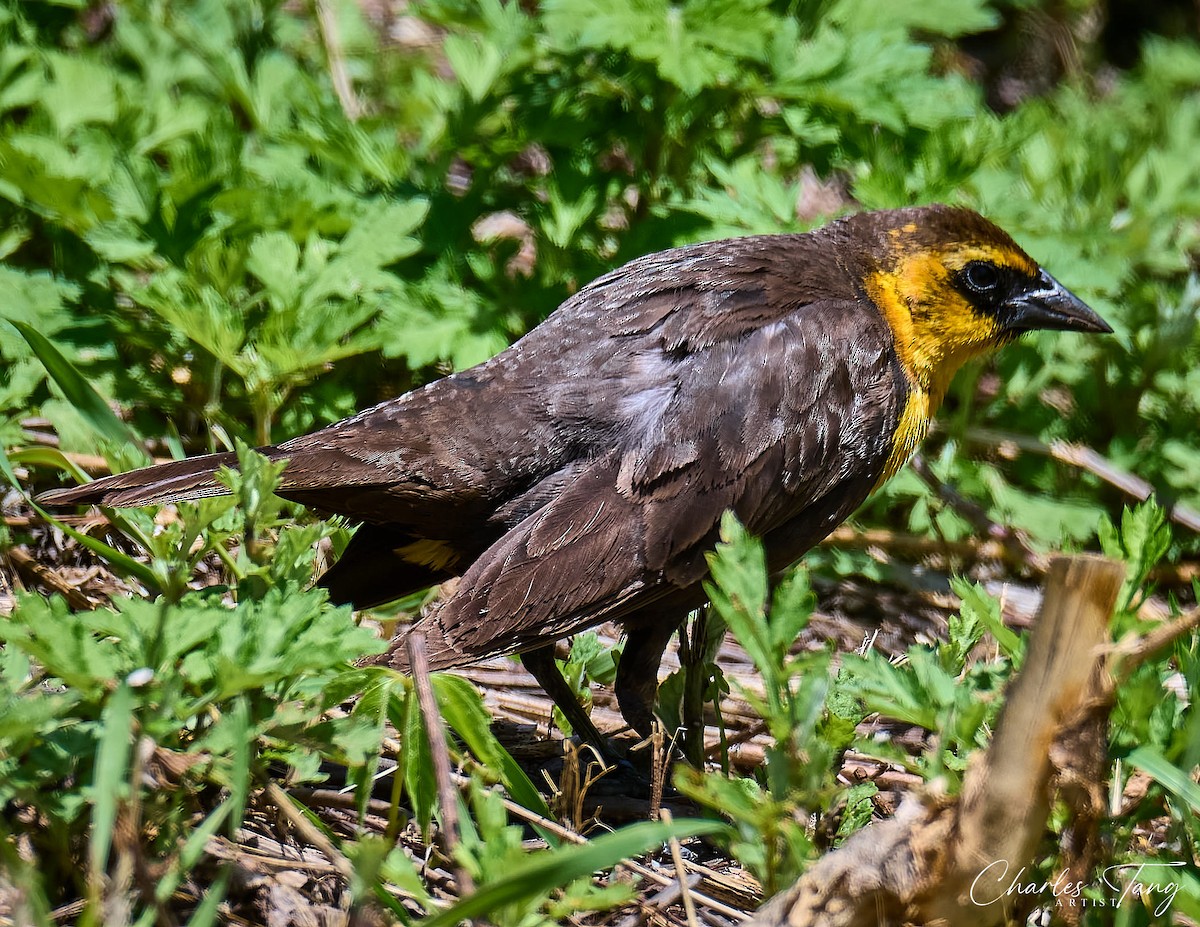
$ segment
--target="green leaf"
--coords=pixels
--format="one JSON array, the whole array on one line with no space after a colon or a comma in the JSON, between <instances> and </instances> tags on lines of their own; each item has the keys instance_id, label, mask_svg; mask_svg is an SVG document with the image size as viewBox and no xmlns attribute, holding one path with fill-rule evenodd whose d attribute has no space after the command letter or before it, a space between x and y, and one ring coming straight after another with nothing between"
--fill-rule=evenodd
<instances>
[{"instance_id":1,"label":"green leaf","mask_svg":"<svg viewBox=\"0 0 1200 927\"><path fill-rule=\"evenodd\" d=\"M960 634L962 626L982 628L991 634L1007 657L1013 661L1014 669L1019 669L1022 663L1025 649L1024 640L1003 623L1000 603L979 584L970 582L960 577L953 577L951 581L951 589L961 600ZM963 659L976 640L959 640L957 644Z\"/></svg>"},{"instance_id":2,"label":"green leaf","mask_svg":"<svg viewBox=\"0 0 1200 927\"><path fill-rule=\"evenodd\" d=\"M488 95L502 70L504 58L499 48L480 37L452 36L446 38L443 48L454 73L473 101L480 102Z\"/></svg>"},{"instance_id":3,"label":"green leaf","mask_svg":"<svg viewBox=\"0 0 1200 927\"><path fill-rule=\"evenodd\" d=\"M221 802L188 836L180 850L176 863L160 880L155 888L155 896L161 904L167 902L181 882L183 877L188 874L203 856L210 839L216 836L234 806L234 797L230 796Z\"/></svg>"},{"instance_id":4,"label":"green leaf","mask_svg":"<svg viewBox=\"0 0 1200 927\"><path fill-rule=\"evenodd\" d=\"M216 877L204 892L202 900L187 923L189 927L210 927L217 922L221 912L220 905L224 901L228 888L233 867L230 863L222 868Z\"/></svg>"},{"instance_id":5,"label":"green leaf","mask_svg":"<svg viewBox=\"0 0 1200 927\"><path fill-rule=\"evenodd\" d=\"M100 436L113 443L141 449L141 439L123 422L116 416L103 399L79 372L58 350L50 341L28 324L18 321L11 321L38 357L68 400ZM143 453L146 463L150 458Z\"/></svg>"},{"instance_id":6,"label":"green leaf","mask_svg":"<svg viewBox=\"0 0 1200 927\"><path fill-rule=\"evenodd\" d=\"M1200 786L1192 780L1188 773L1171 763L1157 747L1143 746L1135 749L1127 758L1130 764L1142 770L1162 786L1170 794L1185 805L1195 815L1200 815Z\"/></svg>"},{"instance_id":7,"label":"green leaf","mask_svg":"<svg viewBox=\"0 0 1200 927\"><path fill-rule=\"evenodd\" d=\"M437 798L429 741L419 705L414 695L402 698L399 692L393 692L390 719L400 734L401 751L397 759L398 767L395 774L401 776L417 821L423 833L427 833L433 814Z\"/></svg>"},{"instance_id":8,"label":"green leaf","mask_svg":"<svg viewBox=\"0 0 1200 927\"><path fill-rule=\"evenodd\" d=\"M119 803L127 794L130 754L134 736L133 726L134 690L123 680L109 699L101 715L101 732L92 783L93 797L93 811L89 850L89 863L94 877L100 877L106 870Z\"/></svg>"},{"instance_id":9,"label":"green leaf","mask_svg":"<svg viewBox=\"0 0 1200 927\"><path fill-rule=\"evenodd\" d=\"M513 799L529 810L544 817L550 817L550 812L544 800L523 770L503 747L491 732L491 717L483 704L481 696L469 681L457 676L438 673L431 677L441 713L449 725L461 736L468 747L484 764L498 773ZM543 835L552 845L557 843L557 837L548 833Z\"/></svg>"},{"instance_id":10,"label":"green leaf","mask_svg":"<svg viewBox=\"0 0 1200 927\"><path fill-rule=\"evenodd\" d=\"M422 927L453 927L463 921L485 916L497 909L545 893L551 889L611 867L621 861L641 854L673 837L678 838L728 832L728 827L720 822L704 820L677 820L671 826L658 822L644 822L628 826L580 845L565 846L534 855L525 862L512 867L505 878L482 886L472 895L422 922Z\"/></svg>"},{"instance_id":11,"label":"green leaf","mask_svg":"<svg viewBox=\"0 0 1200 927\"><path fill-rule=\"evenodd\" d=\"M77 54L50 54L48 58L54 80L43 90L42 104L49 113L60 136L66 137L77 126L87 123L100 123L111 124L117 117L117 96L113 70L90 57Z\"/></svg>"}]
</instances>

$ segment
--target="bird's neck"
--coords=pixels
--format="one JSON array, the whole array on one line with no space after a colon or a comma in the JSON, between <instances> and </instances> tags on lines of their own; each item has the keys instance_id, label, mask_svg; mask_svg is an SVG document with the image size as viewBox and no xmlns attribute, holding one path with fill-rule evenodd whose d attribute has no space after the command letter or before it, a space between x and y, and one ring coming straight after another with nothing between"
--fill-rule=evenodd
<instances>
[{"instance_id":1,"label":"bird's neck","mask_svg":"<svg viewBox=\"0 0 1200 927\"><path fill-rule=\"evenodd\" d=\"M885 319L892 334L895 350L908 382L909 394L901 413L888 459L877 485L881 485L907 463L928 431L930 423L940 407L953 376L965 362L987 352L995 339L995 332L988 323L979 319L952 289L946 285L931 286L929 281L937 279L923 268L909 266L897 271L877 274L866 279L868 294Z\"/></svg>"},{"instance_id":2,"label":"bird's neck","mask_svg":"<svg viewBox=\"0 0 1200 927\"><path fill-rule=\"evenodd\" d=\"M942 277L944 270L925 267L920 259L914 259L889 272L875 274L866 281L867 292L885 319L891 331L897 356L913 389L926 397L928 417L932 417L939 408L954 375L965 362L988 352L998 343L999 333L994 322L976 315L962 297Z\"/></svg>"}]
</instances>

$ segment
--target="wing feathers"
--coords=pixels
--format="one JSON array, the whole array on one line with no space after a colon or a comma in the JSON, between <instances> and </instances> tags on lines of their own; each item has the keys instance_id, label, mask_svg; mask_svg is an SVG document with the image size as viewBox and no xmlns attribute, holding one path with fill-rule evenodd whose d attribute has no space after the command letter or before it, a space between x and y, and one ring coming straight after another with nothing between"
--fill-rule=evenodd
<instances>
[{"instance_id":1,"label":"wing feathers","mask_svg":"<svg viewBox=\"0 0 1200 927\"><path fill-rule=\"evenodd\" d=\"M228 489L216 481L216 473L224 466L237 467L237 454L227 452L181 460L105 477L79 486L52 490L40 494L35 501L53 507L75 505L133 506L192 500L226 494Z\"/></svg>"}]
</instances>

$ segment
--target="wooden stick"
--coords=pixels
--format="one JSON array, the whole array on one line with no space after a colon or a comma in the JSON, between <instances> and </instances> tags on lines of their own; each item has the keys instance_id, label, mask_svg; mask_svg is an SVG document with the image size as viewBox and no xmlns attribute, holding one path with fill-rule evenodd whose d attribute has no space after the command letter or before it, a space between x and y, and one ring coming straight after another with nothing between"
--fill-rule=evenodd
<instances>
[{"instance_id":1,"label":"wooden stick","mask_svg":"<svg viewBox=\"0 0 1200 927\"><path fill-rule=\"evenodd\" d=\"M1018 869L1029 861L1042 836L1050 804L1051 744L1062 726L1088 700L1089 683L1102 657L1101 649L1108 636L1107 626L1124 578L1125 565L1096 556L1080 556L1052 561L1040 617L1031 634L1026 662L1013 685L997 723L995 736L983 763L969 770L963 788L955 862L960 883L955 897L934 898L949 916L956 911L979 916L979 905L970 905L969 892L977 899L1000 897Z\"/></svg>"},{"instance_id":2,"label":"wooden stick","mask_svg":"<svg viewBox=\"0 0 1200 927\"><path fill-rule=\"evenodd\" d=\"M417 628L408 632L406 646L416 696L430 746L433 769L441 810L441 831L443 851L454 867L460 893L465 896L474 892L473 877L459 862L454 851L460 841L460 831L458 817L458 794L453 783L447 744L441 718L431 684L424 633Z\"/></svg>"},{"instance_id":3,"label":"wooden stick","mask_svg":"<svg viewBox=\"0 0 1200 927\"><path fill-rule=\"evenodd\" d=\"M349 881L353 876L353 866L330 839L315 825L309 820L280 786L273 782L268 782L265 789L265 795L277 808L303 839L322 853L342 876Z\"/></svg>"},{"instance_id":4,"label":"wooden stick","mask_svg":"<svg viewBox=\"0 0 1200 927\"><path fill-rule=\"evenodd\" d=\"M1042 455L1085 471L1133 498L1143 501L1154 495L1154 487L1146 480L1120 468L1090 447L1058 440L1046 443L1026 435L973 428L966 430L964 436L968 441L998 448L1007 448ZM1200 532L1200 513L1181 502L1167 507L1169 520L1194 532Z\"/></svg>"},{"instance_id":5,"label":"wooden stick","mask_svg":"<svg viewBox=\"0 0 1200 927\"><path fill-rule=\"evenodd\" d=\"M1050 753L1057 737L1076 722L1079 711L1094 702L1109 619L1124 576L1124 565L1093 555L1052 560L1041 615L1032 633L1025 665L1012 684L990 748L969 767L958 802L934 794L903 804L894 819L867 827L817 863L793 886L768 903L751 922L762 927L867 927L881 923L936 923L945 927L988 927L1002 922L1038 901L1031 893L1009 898L1007 888L1027 863L1043 834L1050 804L1050 788L1054 771ZM1104 749L1100 738L1093 749Z\"/></svg>"},{"instance_id":6,"label":"wooden stick","mask_svg":"<svg viewBox=\"0 0 1200 927\"><path fill-rule=\"evenodd\" d=\"M24 574L28 578L41 583L51 590L64 596L74 610L86 610L92 608L91 600L74 585L59 575L49 567L41 563L21 547L13 546L5 552L16 570Z\"/></svg>"},{"instance_id":7,"label":"wooden stick","mask_svg":"<svg viewBox=\"0 0 1200 927\"><path fill-rule=\"evenodd\" d=\"M315 5L320 33L325 50L332 84L344 114L351 122L357 121L363 114L363 107L354 91L346 65L336 15L328 0L316 0Z\"/></svg>"},{"instance_id":8,"label":"wooden stick","mask_svg":"<svg viewBox=\"0 0 1200 927\"><path fill-rule=\"evenodd\" d=\"M671 856L680 888L682 902L688 927L698 927L695 906L690 893L690 888L679 842L677 838L672 836L668 843ZM670 810L661 807L658 812L660 818L666 825L670 826L673 820Z\"/></svg>"}]
</instances>

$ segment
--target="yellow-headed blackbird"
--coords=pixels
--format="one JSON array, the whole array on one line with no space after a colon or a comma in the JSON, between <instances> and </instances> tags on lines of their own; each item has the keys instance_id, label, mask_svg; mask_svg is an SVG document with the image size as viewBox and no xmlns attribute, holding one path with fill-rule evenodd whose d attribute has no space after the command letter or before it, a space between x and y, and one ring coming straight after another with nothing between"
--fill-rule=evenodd
<instances>
[{"instance_id":1,"label":"yellow-headed blackbird","mask_svg":"<svg viewBox=\"0 0 1200 927\"><path fill-rule=\"evenodd\" d=\"M278 492L284 497L362 523L342 557L320 580L334 601L369 607L457 576L452 592L423 615L432 668L446 669L498 654L518 653L578 730L598 738L552 661L554 641L609 619L620 622L628 634L615 685L622 713L638 732L649 731L660 659L670 636L704 597L701 585L722 514L729 509L765 543L771 571L782 570L830 532L914 453L960 364L1039 328L1110 333L1108 324L1034 262L1003 230L969 210L933 206L858 214L805 234L748 237L687 246L639 258L585 286L535 329L494 358L313 433L264 449L267 456L288 460ZM123 506L201 498L225 492L213 473L237 460L228 452L160 465L45 494L45 503ZM403 639L396 640L387 659L404 669Z\"/></svg>"}]
</instances>

